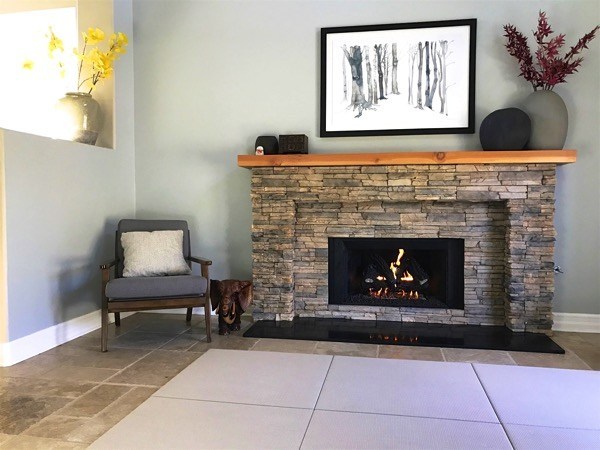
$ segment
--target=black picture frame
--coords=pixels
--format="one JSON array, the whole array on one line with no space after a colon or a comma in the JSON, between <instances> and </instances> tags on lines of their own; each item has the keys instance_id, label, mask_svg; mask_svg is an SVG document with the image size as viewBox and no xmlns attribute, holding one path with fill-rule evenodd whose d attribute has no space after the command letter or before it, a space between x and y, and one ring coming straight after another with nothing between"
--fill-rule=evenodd
<instances>
[{"instance_id":1,"label":"black picture frame","mask_svg":"<svg viewBox=\"0 0 600 450\"><path fill-rule=\"evenodd\" d=\"M477 19L321 28L321 68L320 137L446 134L471 134L475 133L474 118L475 95L476 38ZM421 84L418 88L420 72Z\"/></svg>"}]
</instances>

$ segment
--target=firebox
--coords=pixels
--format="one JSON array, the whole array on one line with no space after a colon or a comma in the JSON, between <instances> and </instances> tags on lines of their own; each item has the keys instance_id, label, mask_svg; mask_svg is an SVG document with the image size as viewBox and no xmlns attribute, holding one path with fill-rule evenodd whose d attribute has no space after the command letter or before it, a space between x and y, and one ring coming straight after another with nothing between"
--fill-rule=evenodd
<instances>
[{"instance_id":1,"label":"firebox","mask_svg":"<svg viewBox=\"0 0 600 450\"><path fill-rule=\"evenodd\" d=\"M464 239L427 238L329 238L329 304L400 307L464 309Z\"/></svg>"}]
</instances>

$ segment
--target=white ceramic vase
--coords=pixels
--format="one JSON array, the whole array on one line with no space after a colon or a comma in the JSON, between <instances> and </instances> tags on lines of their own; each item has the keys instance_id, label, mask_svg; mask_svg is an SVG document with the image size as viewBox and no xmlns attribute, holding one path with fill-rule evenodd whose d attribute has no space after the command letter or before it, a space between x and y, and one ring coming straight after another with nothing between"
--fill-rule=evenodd
<instances>
[{"instance_id":1,"label":"white ceramic vase","mask_svg":"<svg viewBox=\"0 0 600 450\"><path fill-rule=\"evenodd\" d=\"M57 107L59 114L59 129L57 137L64 139L88 144L95 145L102 125L102 119L100 107L98 103L89 93L77 92L68 92L65 96L59 100Z\"/></svg>"}]
</instances>

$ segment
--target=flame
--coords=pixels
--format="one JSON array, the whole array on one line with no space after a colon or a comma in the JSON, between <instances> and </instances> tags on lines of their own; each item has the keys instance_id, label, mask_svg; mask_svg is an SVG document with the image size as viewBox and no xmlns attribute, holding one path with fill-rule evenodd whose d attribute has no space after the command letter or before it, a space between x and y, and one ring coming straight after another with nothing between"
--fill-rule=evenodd
<instances>
[{"instance_id":1,"label":"flame","mask_svg":"<svg viewBox=\"0 0 600 450\"><path fill-rule=\"evenodd\" d=\"M411 291L391 289L386 287L376 290L373 288L369 288L369 296L376 298L381 298L392 299L396 298L413 299L415 300L420 298L418 291L409 290ZM390 263L390 269L394 277L394 281L412 282L415 278L407 270L400 274L397 273L401 265L401 261L405 253L404 249L399 249L396 260ZM379 281L387 281L386 277L380 275L375 278ZM396 288L396 283L393 284ZM399 274L401 278L398 278Z\"/></svg>"},{"instance_id":2,"label":"flame","mask_svg":"<svg viewBox=\"0 0 600 450\"><path fill-rule=\"evenodd\" d=\"M395 280L398 280L397 275L397 271L401 264L401 260L403 255L404 255L404 251L403 249L399 249L398 255L396 261L390 263L390 269L392 272Z\"/></svg>"},{"instance_id":3,"label":"flame","mask_svg":"<svg viewBox=\"0 0 600 450\"><path fill-rule=\"evenodd\" d=\"M413 281L414 279L412 275L407 271L405 271L403 275L400 279L402 281Z\"/></svg>"},{"instance_id":4,"label":"flame","mask_svg":"<svg viewBox=\"0 0 600 450\"><path fill-rule=\"evenodd\" d=\"M401 259L404 254L404 250L403 249L399 249L399 251L396 262L396 266L400 266L401 262Z\"/></svg>"},{"instance_id":5,"label":"flame","mask_svg":"<svg viewBox=\"0 0 600 450\"><path fill-rule=\"evenodd\" d=\"M395 265L393 261L390 265L390 269L392 272L395 280L397 280L397 276L396 275L397 271L397 267Z\"/></svg>"}]
</instances>

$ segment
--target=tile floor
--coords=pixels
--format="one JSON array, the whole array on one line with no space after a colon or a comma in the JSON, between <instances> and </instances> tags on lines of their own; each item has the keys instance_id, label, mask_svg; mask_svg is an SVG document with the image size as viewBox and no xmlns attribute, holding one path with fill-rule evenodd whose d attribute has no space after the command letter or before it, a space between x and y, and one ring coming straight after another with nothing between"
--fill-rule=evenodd
<instances>
[{"instance_id":1,"label":"tile floor","mask_svg":"<svg viewBox=\"0 0 600 450\"><path fill-rule=\"evenodd\" d=\"M0 369L0 448L19 449L86 448L152 395L176 375L210 349L224 349L367 357L374 358L431 361L446 361L593 370L600 370L600 334L578 333L555 333L554 339L568 352L564 355L551 355L510 352L351 344L343 343L242 338L240 332L230 336L216 336L216 319L213 324L213 343L206 343L202 316L194 317L191 327L186 325L182 315L138 313L122 320L120 329L110 325L109 353L99 353L99 330L93 332L16 365ZM538 436L538 430L527 425L515 425L515 442L545 439L554 444L565 438L565 431L554 431L556 437ZM318 411L319 415L336 414L341 412ZM251 324L246 319L245 328Z\"/></svg>"},{"instance_id":2,"label":"tile floor","mask_svg":"<svg viewBox=\"0 0 600 450\"><path fill-rule=\"evenodd\" d=\"M214 349L207 352L160 389L139 407L91 445L92 449L138 448L167 449L387 449L471 449L476 448L529 450L568 449L592 449L600 447L600 372L589 371L448 362L398 360L312 354ZM252 374L240 380L233 377L240 374Z\"/></svg>"}]
</instances>

